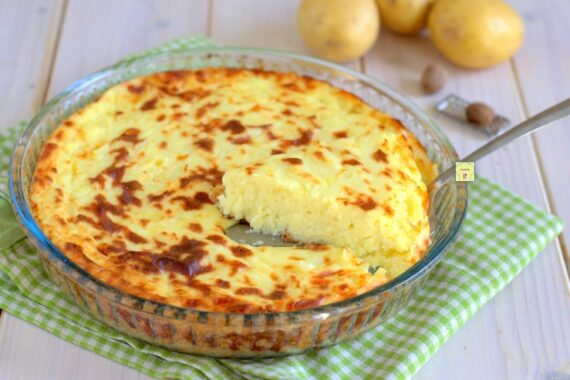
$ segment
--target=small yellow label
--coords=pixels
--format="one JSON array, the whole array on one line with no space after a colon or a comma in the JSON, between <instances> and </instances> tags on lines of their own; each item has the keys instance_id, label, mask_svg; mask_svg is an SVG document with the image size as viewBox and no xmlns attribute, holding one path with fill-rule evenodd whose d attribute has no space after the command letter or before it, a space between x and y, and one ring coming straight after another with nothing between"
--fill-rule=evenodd
<instances>
[{"instance_id":1,"label":"small yellow label","mask_svg":"<svg viewBox=\"0 0 570 380\"><path fill-rule=\"evenodd\" d=\"M456 181L461 182L471 182L475 181L475 162L456 162Z\"/></svg>"}]
</instances>

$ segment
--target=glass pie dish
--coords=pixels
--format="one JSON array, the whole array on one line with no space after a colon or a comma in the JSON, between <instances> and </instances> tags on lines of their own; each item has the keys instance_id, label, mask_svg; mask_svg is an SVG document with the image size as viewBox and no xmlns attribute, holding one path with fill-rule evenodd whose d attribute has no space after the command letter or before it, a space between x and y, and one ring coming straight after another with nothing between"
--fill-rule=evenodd
<instances>
[{"instance_id":1,"label":"glass pie dish","mask_svg":"<svg viewBox=\"0 0 570 380\"><path fill-rule=\"evenodd\" d=\"M36 162L46 140L60 122L95 99L109 88L128 79L157 72L208 67L229 67L290 72L323 80L354 94L369 104L398 119L418 138L440 170L450 167L459 157L445 136L422 110L405 97L380 82L345 67L301 55L267 50L231 48L210 48L157 54L109 67L73 84L46 104L33 119L17 142L11 162L10 190L15 212L27 235L36 248L44 268L54 282L81 307L98 320L133 337L181 352L219 357L267 357L298 353L308 349L332 345L359 335L388 319L405 306L446 252L459 232L467 207L467 189L465 183L449 181L435 193L431 238L432 242L424 257L400 276L385 284L353 298L322 306L297 311L251 314L212 312L174 306L126 294L96 279L66 257L46 236L35 221L30 210L29 191Z\"/></svg>"}]
</instances>

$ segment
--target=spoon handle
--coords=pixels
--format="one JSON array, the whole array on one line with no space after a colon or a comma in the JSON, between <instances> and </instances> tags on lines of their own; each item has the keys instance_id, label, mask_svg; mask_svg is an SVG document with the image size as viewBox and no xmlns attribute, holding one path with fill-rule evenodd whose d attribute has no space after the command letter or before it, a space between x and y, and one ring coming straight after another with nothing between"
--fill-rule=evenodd
<instances>
[{"instance_id":1,"label":"spoon handle","mask_svg":"<svg viewBox=\"0 0 570 380\"><path fill-rule=\"evenodd\" d=\"M493 139L462 159L463 162L474 162L517 139L533 132L557 120L570 115L570 98L569 98L543 111L520 123L506 132ZM434 182L441 184L455 175L455 167L453 166L439 175Z\"/></svg>"}]
</instances>

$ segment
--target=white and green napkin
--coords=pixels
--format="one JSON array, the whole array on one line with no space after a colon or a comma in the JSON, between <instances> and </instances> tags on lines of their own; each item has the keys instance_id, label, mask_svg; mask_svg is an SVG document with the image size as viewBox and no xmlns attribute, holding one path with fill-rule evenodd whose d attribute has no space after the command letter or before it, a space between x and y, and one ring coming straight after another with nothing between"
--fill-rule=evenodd
<instances>
[{"instance_id":1,"label":"white and green napkin","mask_svg":"<svg viewBox=\"0 0 570 380\"><path fill-rule=\"evenodd\" d=\"M294 356L272 359L248 360L213 359L181 354L147 344L115 331L91 318L62 293L54 287L43 270L34 250L21 231L12 213L8 198L6 184L9 157L17 134L21 128L16 128L0 136L0 308L53 334L79 346L157 378L188 379L258 379L409 379L436 351L457 330L483 305L515 277L562 229L562 221L480 176L470 187L469 211L460 236L446 256L437 266L417 296L400 312L380 326L351 341L328 348ZM129 59L139 58L151 52L209 46L213 43L202 37L194 36L177 40Z\"/></svg>"}]
</instances>

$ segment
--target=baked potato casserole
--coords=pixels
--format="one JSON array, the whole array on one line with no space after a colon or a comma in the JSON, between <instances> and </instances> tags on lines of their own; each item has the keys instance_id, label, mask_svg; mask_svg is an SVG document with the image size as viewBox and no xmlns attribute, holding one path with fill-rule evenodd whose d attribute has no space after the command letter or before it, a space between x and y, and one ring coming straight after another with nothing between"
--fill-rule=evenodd
<instances>
[{"instance_id":1,"label":"baked potato casserole","mask_svg":"<svg viewBox=\"0 0 570 380\"><path fill-rule=\"evenodd\" d=\"M426 185L437 173L421 143L397 120L371 107L356 96L322 81L289 73L245 69L209 68L198 70L170 71L139 77L117 85L61 123L46 142L36 167L30 194L31 210L41 229L66 256L97 279L127 293L166 304L200 310L247 313L300 310L351 298L382 284L406 270L421 258L429 246L428 197ZM223 231L244 219L256 230L285 235L301 244L289 247L251 246L231 240ZM379 267L372 275L368 269Z\"/></svg>"}]
</instances>

